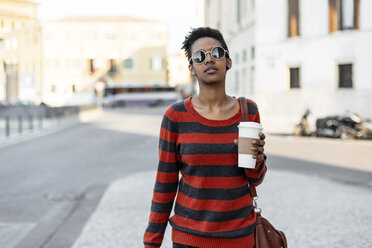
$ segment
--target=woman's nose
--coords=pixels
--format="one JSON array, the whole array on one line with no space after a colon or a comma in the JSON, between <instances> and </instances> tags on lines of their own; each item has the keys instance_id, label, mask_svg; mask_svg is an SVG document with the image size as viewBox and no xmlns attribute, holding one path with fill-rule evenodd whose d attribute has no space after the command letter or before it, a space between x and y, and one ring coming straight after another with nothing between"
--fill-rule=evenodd
<instances>
[{"instance_id":1,"label":"woman's nose","mask_svg":"<svg viewBox=\"0 0 372 248\"><path fill-rule=\"evenodd\" d=\"M213 57L211 56L211 52L207 52L206 55L205 63L209 62L214 61Z\"/></svg>"}]
</instances>

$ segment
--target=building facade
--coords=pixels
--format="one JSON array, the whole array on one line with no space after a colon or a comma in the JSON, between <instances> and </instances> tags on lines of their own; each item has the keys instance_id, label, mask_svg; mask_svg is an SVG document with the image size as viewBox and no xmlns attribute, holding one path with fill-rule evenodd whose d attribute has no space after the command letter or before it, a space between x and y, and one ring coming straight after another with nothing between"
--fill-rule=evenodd
<instances>
[{"instance_id":1,"label":"building facade","mask_svg":"<svg viewBox=\"0 0 372 248\"><path fill-rule=\"evenodd\" d=\"M98 81L105 81L109 86L138 85L167 85L168 79L166 64L167 26L163 23L122 16L89 16L81 17L77 16L54 21L50 21L42 24L43 50L45 64L43 96L43 101L53 105L59 105L72 104L71 100L76 104L77 94L82 100L82 92L93 92L94 83Z\"/></svg>"},{"instance_id":2,"label":"building facade","mask_svg":"<svg viewBox=\"0 0 372 248\"><path fill-rule=\"evenodd\" d=\"M231 17L222 16L220 23L226 23L226 28L221 24L222 32L226 36L234 66L228 74L228 91L234 95L242 95L253 98L258 104L261 112L263 124L272 132L290 132L299 120L305 109L309 108L312 113L312 125L315 118L344 113L346 111L351 111L367 118L372 118L372 109L368 106L372 105L372 50L369 45L372 41L372 17L368 14L372 9L372 2L367 0L262 0L258 1L250 0L230 1L235 7L230 7L233 13ZM214 4L220 4L224 10L224 1L214 0L204 0L206 26L219 27L215 21L208 21L207 17L216 11L210 7Z\"/></svg>"},{"instance_id":3,"label":"building facade","mask_svg":"<svg viewBox=\"0 0 372 248\"><path fill-rule=\"evenodd\" d=\"M37 15L37 4L31 1L20 1L0 0L0 100L6 100L13 104L19 101L29 101L35 103L43 102L54 106L86 103L94 101L94 86L97 81L104 81L108 86L139 85L143 86L154 85L168 85L168 76L166 50L168 34L167 25L163 23L123 16L77 16L51 21L39 22Z\"/></svg>"},{"instance_id":4,"label":"building facade","mask_svg":"<svg viewBox=\"0 0 372 248\"><path fill-rule=\"evenodd\" d=\"M34 1L12 0L0 0L0 100L6 100L10 102L14 102L19 99L30 100L35 100L41 93L42 72L41 65L41 31L37 15L37 5Z\"/></svg>"}]
</instances>

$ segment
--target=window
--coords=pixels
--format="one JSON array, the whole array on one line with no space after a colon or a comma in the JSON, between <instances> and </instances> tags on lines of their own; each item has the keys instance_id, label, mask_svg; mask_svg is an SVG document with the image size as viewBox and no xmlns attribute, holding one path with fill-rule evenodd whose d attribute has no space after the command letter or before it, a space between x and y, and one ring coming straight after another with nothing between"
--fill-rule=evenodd
<instances>
[{"instance_id":1,"label":"window","mask_svg":"<svg viewBox=\"0 0 372 248\"><path fill-rule=\"evenodd\" d=\"M14 49L14 50L18 48L18 41L15 37L13 40L12 38L11 44L11 48Z\"/></svg>"},{"instance_id":2,"label":"window","mask_svg":"<svg viewBox=\"0 0 372 248\"><path fill-rule=\"evenodd\" d=\"M245 68L243 68L241 72L241 79L242 85L241 85L242 87L241 92L242 90L243 94L246 94L246 88L248 84L247 79L247 69Z\"/></svg>"},{"instance_id":3,"label":"window","mask_svg":"<svg viewBox=\"0 0 372 248\"><path fill-rule=\"evenodd\" d=\"M94 32L92 31L88 33L88 39L91 40L97 40L98 38L98 36L96 32Z\"/></svg>"},{"instance_id":4,"label":"window","mask_svg":"<svg viewBox=\"0 0 372 248\"><path fill-rule=\"evenodd\" d=\"M6 50L11 49L11 40L9 39L5 39L5 49L8 49Z\"/></svg>"},{"instance_id":5,"label":"window","mask_svg":"<svg viewBox=\"0 0 372 248\"><path fill-rule=\"evenodd\" d=\"M72 84L72 92L75 93L76 91L76 85L74 84Z\"/></svg>"},{"instance_id":6,"label":"window","mask_svg":"<svg viewBox=\"0 0 372 248\"><path fill-rule=\"evenodd\" d=\"M133 69L134 67L134 62L133 58L128 58L124 60L124 69L129 70Z\"/></svg>"},{"instance_id":7,"label":"window","mask_svg":"<svg viewBox=\"0 0 372 248\"><path fill-rule=\"evenodd\" d=\"M250 71L250 94L253 94L254 92L255 76L255 67L253 66L251 66Z\"/></svg>"},{"instance_id":8,"label":"window","mask_svg":"<svg viewBox=\"0 0 372 248\"><path fill-rule=\"evenodd\" d=\"M66 69L67 68L72 68L72 64L70 59L66 59L65 62Z\"/></svg>"},{"instance_id":9,"label":"window","mask_svg":"<svg viewBox=\"0 0 372 248\"><path fill-rule=\"evenodd\" d=\"M0 26L1 25L0 27L3 28L4 28L4 20L1 20L0 24L1 22Z\"/></svg>"},{"instance_id":10,"label":"window","mask_svg":"<svg viewBox=\"0 0 372 248\"><path fill-rule=\"evenodd\" d=\"M300 35L299 24L299 0L288 0L288 37L295 37Z\"/></svg>"},{"instance_id":11,"label":"window","mask_svg":"<svg viewBox=\"0 0 372 248\"><path fill-rule=\"evenodd\" d=\"M353 87L352 78L352 64L340 64L339 66L338 64L339 76L339 88L351 88Z\"/></svg>"},{"instance_id":12,"label":"window","mask_svg":"<svg viewBox=\"0 0 372 248\"><path fill-rule=\"evenodd\" d=\"M116 36L114 32L112 31L107 33L107 38L108 40L112 40L116 39Z\"/></svg>"},{"instance_id":13,"label":"window","mask_svg":"<svg viewBox=\"0 0 372 248\"><path fill-rule=\"evenodd\" d=\"M241 4L241 0L236 0L237 2L237 11L236 15L237 19L237 24L240 24L241 22L241 8L242 10L241 6L242 8Z\"/></svg>"},{"instance_id":14,"label":"window","mask_svg":"<svg viewBox=\"0 0 372 248\"><path fill-rule=\"evenodd\" d=\"M247 58L247 54L246 50L243 50L242 57L242 61L245 62L246 62Z\"/></svg>"},{"instance_id":15,"label":"window","mask_svg":"<svg viewBox=\"0 0 372 248\"><path fill-rule=\"evenodd\" d=\"M114 59L110 59L109 62L109 73L113 74L117 73L117 69L116 62Z\"/></svg>"},{"instance_id":16,"label":"window","mask_svg":"<svg viewBox=\"0 0 372 248\"><path fill-rule=\"evenodd\" d=\"M235 74L235 79L234 92L238 92L239 90L239 78L240 74L239 76L239 71L236 71Z\"/></svg>"},{"instance_id":17,"label":"window","mask_svg":"<svg viewBox=\"0 0 372 248\"><path fill-rule=\"evenodd\" d=\"M255 59L255 48L253 45L251 48L251 58L252 60Z\"/></svg>"},{"instance_id":18,"label":"window","mask_svg":"<svg viewBox=\"0 0 372 248\"><path fill-rule=\"evenodd\" d=\"M54 67L55 69L59 69L60 67L60 60L59 59L55 59L54 62Z\"/></svg>"},{"instance_id":19,"label":"window","mask_svg":"<svg viewBox=\"0 0 372 248\"><path fill-rule=\"evenodd\" d=\"M291 89L300 88L300 68L298 67L293 67L291 68L290 69L290 87Z\"/></svg>"},{"instance_id":20,"label":"window","mask_svg":"<svg viewBox=\"0 0 372 248\"><path fill-rule=\"evenodd\" d=\"M161 40L162 36L162 35L159 31L157 32L153 32L152 35L152 39L157 41Z\"/></svg>"},{"instance_id":21,"label":"window","mask_svg":"<svg viewBox=\"0 0 372 248\"><path fill-rule=\"evenodd\" d=\"M338 30L345 30L358 29L360 25L360 0L329 0L329 32L334 32Z\"/></svg>"},{"instance_id":22,"label":"window","mask_svg":"<svg viewBox=\"0 0 372 248\"><path fill-rule=\"evenodd\" d=\"M95 62L94 59L90 59L88 60L89 68L90 73L94 73L96 70L95 66Z\"/></svg>"},{"instance_id":23,"label":"window","mask_svg":"<svg viewBox=\"0 0 372 248\"><path fill-rule=\"evenodd\" d=\"M79 67L79 59L73 59L73 66L75 67Z\"/></svg>"},{"instance_id":24,"label":"window","mask_svg":"<svg viewBox=\"0 0 372 248\"><path fill-rule=\"evenodd\" d=\"M163 68L163 59L162 55L152 55L150 59L150 66L152 71L161 71Z\"/></svg>"},{"instance_id":25,"label":"window","mask_svg":"<svg viewBox=\"0 0 372 248\"><path fill-rule=\"evenodd\" d=\"M236 14L237 20L237 24L242 24L243 17L244 18L247 14L247 9L246 0L236 0L236 10L237 10Z\"/></svg>"},{"instance_id":26,"label":"window","mask_svg":"<svg viewBox=\"0 0 372 248\"><path fill-rule=\"evenodd\" d=\"M76 39L76 35L73 31L69 31L65 33L66 39L67 40L75 40Z\"/></svg>"}]
</instances>

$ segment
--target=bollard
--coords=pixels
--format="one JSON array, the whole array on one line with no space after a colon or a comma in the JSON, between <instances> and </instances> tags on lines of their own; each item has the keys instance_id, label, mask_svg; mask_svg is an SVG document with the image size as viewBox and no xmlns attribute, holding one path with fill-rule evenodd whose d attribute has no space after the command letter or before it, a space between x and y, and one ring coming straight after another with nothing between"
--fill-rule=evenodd
<instances>
[{"instance_id":1,"label":"bollard","mask_svg":"<svg viewBox=\"0 0 372 248\"><path fill-rule=\"evenodd\" d=\"M38 124L40 131L43 127L43 122L42 124L43 119L42 118L42 114L39 114L38 117L38 121L39 119Z\"/></svg>"},{"instance_id":2,"label":"bollard","mask_svg":"<svg viewBox=\"0 0 372 248\"><path fill-rule=\"evenodd\" d=\"M29 115L28 117L29 121L29 130L32 131L33 131L33 115Z\"/></svg>"},{"instance_id":3,"label":"bollard","mask_svg":"<svg viewBox=\"0 0 372 248\"><path fill-rule=\"evenodd\" d=\"M8 138L10 135L10 120L9 116L7 116L5 117L6 131L6 137Z\"/></svg>"},{"instance_id":4,"label":"bollard","mask_svg":"<svg viewBox=\"0 0 372 248\"><path fill-rule=\"evenodd\" d=\"M18 133L21 135L23 131L23 124L22 115L19 115L18 118Z\"/></svg>"}]
</instances>

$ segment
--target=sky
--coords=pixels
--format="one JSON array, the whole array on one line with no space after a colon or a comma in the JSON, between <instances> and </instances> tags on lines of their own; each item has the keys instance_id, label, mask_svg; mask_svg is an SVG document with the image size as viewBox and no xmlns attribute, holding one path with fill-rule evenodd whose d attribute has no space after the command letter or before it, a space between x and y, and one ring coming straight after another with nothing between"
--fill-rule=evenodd
<instances>
[{"instance_id":1,"label":"sky","mask_svg":"<svg viewBox=\"0 0 372 248\"><path fill-rule=\"evenodd\" d=\"M197 4L198 0L117 0L35 0L39 5L39 19L44 20L57 19L63 17L74 15L121 15L137 17L151 20L162 21L168 23L168 46L167 50L170 55L181 51L182 42L186 34L190 31L191 27L198 27Z\"/></svg>"}]
</instances>

